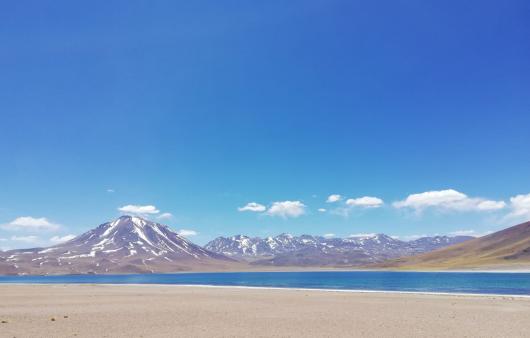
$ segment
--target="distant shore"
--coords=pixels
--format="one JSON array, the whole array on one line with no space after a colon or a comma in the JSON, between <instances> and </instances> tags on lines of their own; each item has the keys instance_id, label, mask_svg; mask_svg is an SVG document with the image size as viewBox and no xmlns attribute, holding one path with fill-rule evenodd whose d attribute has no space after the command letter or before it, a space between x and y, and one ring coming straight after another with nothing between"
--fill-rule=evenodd
<instances>
[{"instance_id":1,"label":"distant shore","mask_svg":"<svg viewBox=\"0 0 530 338\"><path fill-rule=\"evenodd\" d=\"M497 296L476 297L459 295L443 295L322 291L221 287L207 287L154 285L121 285L117 287L106 285L0 285L0 337L14 337L76 336L81 337L105 336L110 337L168 337L177 336L200 337L247 337L251 336L284 337L319 337L323 336L346 337L356 336L369 337L399 336L418 337L491 336L524 337L530 328L527 316L530 311L530 299L521 297Z\"/></svg>"},{"instance_id":2,"label":"distant shore","mask_svg":"<svg viewBox=\"0 0 530 338\"><path fill-rule=\"evenodd\" d=\"M349 289L313 288L291 287L250 286L228 285L189 284L119 284L97 283L88 283L84 284L74 283L70 284L66 283L49 284L41 283L7 283L0 284L0 288L7 285L16 286L74 286L78 285L83 286L127 287L149 288L168 287L197 288L215 289L217 288L221 289L266 290L291 291L312 292L346 293L369 294L386 294L409 295L451 296L460 297L486 297L493 298L497 297L504 298L519 298L530 299L530 295L512 294L478 293L450 292L418 291L381 290Z\"/></svg>"},{"instance_id":3,"label":"distant shore","mask_svg":"<svg viewBox=\"0 0 530 338\"><path fill-rule=\"evenodd\" d=\"M260 272L327 272L349 271L392 272L407 272L458 273L530 273L530 267L502 268L493 267L470 269L411 269L389 268L370 268L362 267L356 268L334 267L298 267L294 266L282 267L266 267L260 266L247 269L197 270L166 272L160 272L160 274L177 274L200 273L227 273ZM42 274L22 274L19 276L42 276ZM125 275L130 273L110 273L108 275ZM0 276L16 276L18 275L8 274L6 275L0 274ZM62 274L48 274L51 276L64 275Z\"/></svg>"}]
</instances>

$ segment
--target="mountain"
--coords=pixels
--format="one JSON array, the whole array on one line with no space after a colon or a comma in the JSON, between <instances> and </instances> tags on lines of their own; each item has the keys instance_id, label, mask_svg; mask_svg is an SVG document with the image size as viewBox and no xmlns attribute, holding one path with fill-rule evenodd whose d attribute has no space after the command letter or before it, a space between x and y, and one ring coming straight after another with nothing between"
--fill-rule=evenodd
<instances>
[{"instance_id":1,"label":"mountain","mask_svg":"<svg viewBox=\"0 0 530 338\"><path fill-rule=\"evenodd\" d=\"M530 222L526 222L483 237L478 238L459 244L446 247L442 249L411 257L406 257L390 261L375 265L375 267L384 268L413 269L509 269L530 268Z\"/></svg>"},{"instance_id":2,"label":"mountain","mask_svg":"<svg viewBox=\"0 0 530 338\"><path fill-rule=\"evenodd\" d=\"M220 254L212 252L192 243L171 230L169 227L134 216L123 216L113 221L105 223L69 241L50 247L8 251L0 254L0 274L63 274L86 273L138 273L171 272L195 270L219 270L239 264L232 259Z\"/></svg>"},{"instance_id":3,"label":"mountain","mask_svg":"<svg viewBox=\"0 0 530 338\"><path fill-rule=\"evenodd\" d=\"M257 237L252 238L244 235L238 235L230 237L219 237L211 241L205 245L205 249L214 252L228 256L232 256L242 258L247 258L269 256L273 256L280 253L285 253L295 251L306 246L314 246L320 239L309 235L303 235L299 237L295 237L289 234L284 233L274 237L268 237L264 239Z\"/></svg>"},{"instance_id":4,"label":"mountain","mask_svg":"<svg viewBox=\"0 0 530 338\"><path fill-rule=\"evenodd\" d=\"M375 234L363 236L357 236L346 238L327 238L309 235L293 236L289 234L282 234L275 237L260 238L238 235L230 237L218 237L204 246L207 250L221 254L241 260L248 261L255 265L282 266L356 266L380 262L388 259L428 252L446 246L468 240L472 238L467 236L449 237L445 236L427 237L407 242L399 240L383 234Z\"/></svg>"}]
</instances>

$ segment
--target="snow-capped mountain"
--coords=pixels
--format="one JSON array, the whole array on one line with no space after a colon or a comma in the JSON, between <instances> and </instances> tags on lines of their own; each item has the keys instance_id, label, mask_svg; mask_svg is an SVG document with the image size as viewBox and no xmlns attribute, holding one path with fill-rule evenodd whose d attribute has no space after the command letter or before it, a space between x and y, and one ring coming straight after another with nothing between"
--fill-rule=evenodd
<instances>
[{"instance_id":1,"label":"snow-capped mountain","mask_svg":"<svg viewBox=\"0 0 530 338\"><path fill-rule=\"evenodd\" d=\"M467 236L449 237L445 236L427 237L408 242L399 240L383 234L375 234L342 238L328 238L308 235L294 236L287 234L282 234L275 237L260 238L241 235L230 237L219 237L210 242L204 247L208 250L246 261L251 261L256 265L298 266L347 265L360 265L382 261L388 259L422 253L465 241L472 238Z\"/></svg>"},{"instance_id":2,"label":"snow-capped mountain","mask_svg":"<svg viewBox=\"0 0 530 338\"><path fill-rule=\"evenodd\" d=\"M219 237L210 242L205 245L205 249L228 256L256 257L269 256L273 256L277 254L295 251L309 245L315 245L319 242L315 237L307 235L296 237L289 234L281 234L275 237L268 237L263 239L258 237L253 238L243 235L238 235L230 237Z\"/></svg>"},{"instance_id":3,"label":"snow-capped mountain","mask_svg":"<svg viewBox=\"0 0 530 338\"><path fill-rule=\"evenodd\" d=\"M123 216L113 221L105 223L69 241L50 247L8 251L3 253L0 258L0 266L5 273L31 274L86 273L173 272L185 270L210 269L221 268L225 265L235 263L232 259L220 254L212 252L192 243L185 238L172 231L169 227L134 216Z\"/></svg>"}]
</instances>

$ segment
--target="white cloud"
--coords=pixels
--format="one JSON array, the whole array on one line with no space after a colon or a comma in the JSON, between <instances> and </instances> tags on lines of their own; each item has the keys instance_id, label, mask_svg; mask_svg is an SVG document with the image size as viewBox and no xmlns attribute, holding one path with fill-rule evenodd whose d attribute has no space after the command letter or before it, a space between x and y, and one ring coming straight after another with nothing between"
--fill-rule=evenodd
<instances>
[{"instance_id":1,"label":"white cloud","mask_svg":"<svg viewBox=\"0 0 530 338\"><path fill-rule=\"evenodd\" d=\"M151 205L126 205L119 208L117 209L123 213L127 213L139 215L157 214L160 212L155 206Z\"/></svg>"},{"instance_id":2,"label":"white cloud","mask_svg":"<svg viewBox=\"0 0 530 338\"><path fill-rule=\"evenodd\" d=\"M113 193L116 191L113 189L107 189L106 191L109 193Z\"/></svg>"},{"instance_id":3,"label":"white cloud","mask_svg":"<svg viewBox=\"0 0 530 338\"><path fill-rule=\"evenodd\" d=\"M470 198L465 194L452 189L446 189L448 190L430 191L419 193L409 195L405 200L394 202L393 205L396 208L409 208L420 212L428 208L436 208L444 210L461 211L491 211L503 209L507 204L503 201L486 200L481 198Z\"/></svg>"},{"instance_id":4,"label":"white cloud","mask_svg":"<svg viewBox=\"0 0 530 338\"><path fill-rule=\"evenodd\" d=\"M338 194L331 194L333 195L329 195L326 201L328 203L334 203L340 201L342 198L342 196Z\"/></svg>"},{"instance_id":5,"label":"white cloud","mask_svg":"<svg viewBox=\"0 0 530 338\"><path fill-rule=\"evenodd\" d=\"M377 208L383 205L384 203L382 199L375 197L366 196L362 197L353 199L348 199L345 203L349 206L356 206L366 208Z\"/></svg>"},{"instance_id":6,"label":"white cloud","mask_svg":"<svg viewBox=\"0 0 530 338\"><path fill-rule=\"evenodd\" d=\"M331 238L334 238L335 236L335 234L333 233L328 233L323 235L324 238L329 238L327 239Z\"/></svg>"},{"instance_id":7,"label":"white cloud","mask_svg":"<svg viewBox=\"0 0 530 338\"><path fill-rule=\"evenodd\" d=\"M157 219L162 219L160 220L166 219L170 219L174 216L170 213L166 212L167 213L163 213L157 216Z\"/></svg>"},{"instance_id":8,"label":"white cloud","mask_svg":"<svg viewBox=\"0 0 530 338\"><path fill-rule=\"evenodd\" d=\"M498 210L502 209L506 207L506 203L503 201L483 200L485 201L481 201L477 202L476 207L479 210L486 210L484 211L491 210Z\"/></svg>"},{"instance_id":9,"label":"white cloud","mask_svg":"<svg viewBox=\"0 0 530 338\"><path fill-rule=\"evenodd\" d=\"M319 208L318 211L323 213L327 211L327 209L323 208Z\"/></svg>"},{"instance_id":10,"label":"white cloud","mask_svg":"<svg viewBox=\"0 0 530 338\"><path fill-rule=\"evenodd\" d=\"M195 230L185 229L179 229L177 233L181 236L185 237L189 237L198 235L198 232L194 231Z\"/></svg>"},{"instance_id":11,"label":"white cloud","mask_svg":"<svg viewBox=\"0 0 530 338\"><path fill-rule=\"evenodd\" d=\"M306 206L300 201L283 201L279 202L274 202L271 207L267 210L267 214L271 216L277 216L285 218L290 217L295 218L300 216L304 214Z\"/></svg>"},{"instance_id":12,"label":"white cloud","mask_svg":"<svg viewBox=\"0 0 530 338\"><path fill-rule=\"evenodd\" d=\"M344 204L341 205L336 208L330 210L330 214L338 215L344 217L348 217L356 209L368 209L377 208L381 207L385 202L381 199L376 197L364 196L365 197L347 199Z\"/></svg>"},{"instance_id":13,"label":"white cloud","mask_svg":"<svg viewBox=\"0 0 530 338\"><path fill-rule=\"evenodd\" d=\"M521 194L510 198L510 208L511 210L507 217L511 219L515 218L525 220L523 221L530 220L530 193L525 195Z\"/></svg>"},{"instance_id":14,"label":"white cloud","mask_svg":"<svg viewBox=\"0 0 530 338\"><path fill-rule=\"evenodd\" d=\"M242 212L246 211L257 212L263 212L267 209L266 208L264 205L254 202L249 202L251 203L247 203L245 206L241 207L238 208L238 211Z\"/></svg>"},{"instance_id":15,"label":"white cloud","mask_svg":"<svg viewBox=\"0 0 530 338\"><path fill-rule=\"evenodd\" d=\"M34 243L38 241L40 239L36 236L34 235L30 235L28 236L12 236L11 239L13 241L18 241L28 243Z\"/></svg>"},{"instance_id":16,"label":"white cloud","mask_svg":"<svg viewBox=\"0 0 530 338\"><path fill-rule=\"evenodd\" d=\"M70 240L75 238L76 236L72 234L67 234L69 235L61 236L54 236L50 238L50 242L55 243L61 243L66 242Z\"/></svg>"},{"instance_id":17,"label":"white cloud","mask_svg":"<svg viewBox=\"0 0 530 338\"><path fill-rule=\"evenodd\" d=\"M452 189L437 191L431 191L409 195L405 200L396 202L392 205L397 208L404 208L408 207L410 208L419 209L431 206L449 205L453 203L459 202L464 200L468 197L464 194L459 192Z\"/></svg>"},{"instance_id":18,"label":"white cloud","mask_svg":"<svg viewBox=\"0 0 530 338\"><path fill-rule=\"evenodd\" d=\"M47 230L51 231L59 229L59 225L53 223L49 221L45 218L35 218L28 216L23 217L19 217L15 219L9 223L2 225L2 228L9 230L29 230L34 231L43 230Z\"/></svg>"}]
</instances>

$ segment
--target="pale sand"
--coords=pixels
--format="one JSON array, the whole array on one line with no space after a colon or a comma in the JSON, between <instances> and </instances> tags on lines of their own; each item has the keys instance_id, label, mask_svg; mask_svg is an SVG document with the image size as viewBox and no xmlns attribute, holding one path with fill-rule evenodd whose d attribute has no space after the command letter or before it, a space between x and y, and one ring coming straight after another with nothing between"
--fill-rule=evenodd
<instances>
[{"instance_id":1,"label":"pale sand","mask_svg":"<svg viewBox=\"0 0 530 338\"><path fill-rule=\"evenodd\" d=\"M182 287L178 286L43 285L42 285L0 285L0 322L0 337L233 337L526 337L530 336L530 299L498 296L489 297L377 293L354 293L295 290Z\"/></svg>"}]
</instances>

